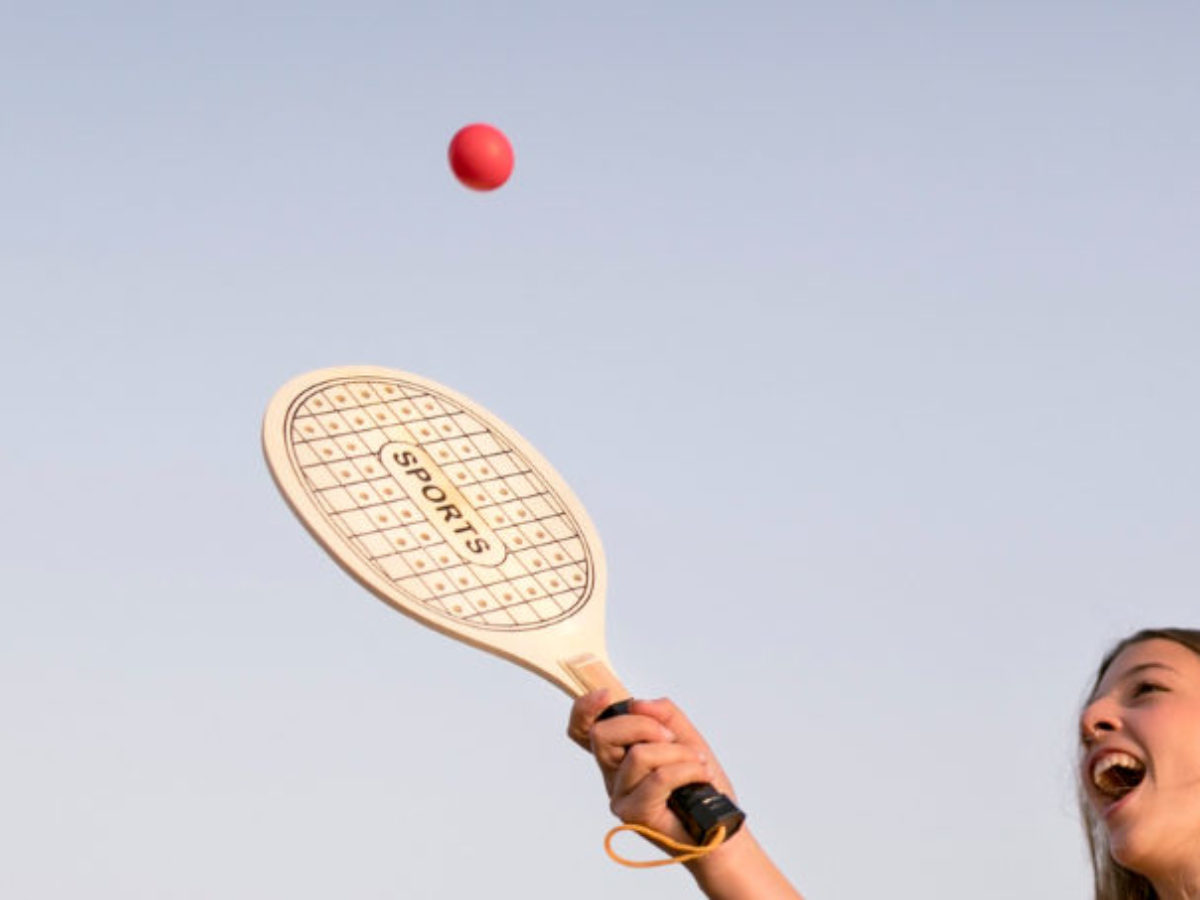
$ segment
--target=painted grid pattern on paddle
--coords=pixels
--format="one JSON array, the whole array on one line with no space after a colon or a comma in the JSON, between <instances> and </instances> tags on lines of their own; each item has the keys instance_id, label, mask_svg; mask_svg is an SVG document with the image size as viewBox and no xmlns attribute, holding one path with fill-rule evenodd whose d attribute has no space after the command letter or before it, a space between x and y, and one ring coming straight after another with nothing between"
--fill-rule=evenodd
<instances>
[{"instance_id":1,"label":"painted grid pattern on paddle","mask_svg":"<svg viewBox=\"0 0 1200 900\"><path fill-rule=\"evenodd\" d=\"M372 378L327 382L310 389L291 406L286 424L292 460L316 504L359 556L396 589L431 612L484 628L523 629L542 627L572 614L585 603L592 589L587 545L560 500L502 435L490 429L450 399L418 385ZM378 449L394 441L418 445L431 457L504 544L507 552L500 566L487 566L461 559L379 461Z\"/></svg>"}]
</instances>

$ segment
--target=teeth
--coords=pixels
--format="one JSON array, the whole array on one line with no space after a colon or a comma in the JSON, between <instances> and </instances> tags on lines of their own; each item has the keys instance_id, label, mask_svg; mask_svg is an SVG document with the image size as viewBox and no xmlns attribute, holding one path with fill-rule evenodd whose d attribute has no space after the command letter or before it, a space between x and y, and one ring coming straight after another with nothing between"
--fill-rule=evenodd
<instances>
[{"instance_id":1,"label":"teeth","mask_svg":"<svg viewBox=\"0 0 1200 900\"><path fill-rule=\"evenodd\" d=\"M1095 763L1092 774L1094 780L1098 779L1104 772L1116 766L1140 771L1145 767L1135 758L1126 753L1116 752L1104 756Z\"/></svg>"},{"instance_id":2,"label":"teeth","mask_svg":"<svg viewBox=\"0 0 1200 900\"><path fill-rule=\"evenodd\" d=\"M1140 761L1128 754L1120 752L1116 752L1105 755L1094 764L1091 775L1094 785L1106 795L1116 797L1124 796L1141 782L1144 775L1145 767Z\"/></svg>"}]
</instances>

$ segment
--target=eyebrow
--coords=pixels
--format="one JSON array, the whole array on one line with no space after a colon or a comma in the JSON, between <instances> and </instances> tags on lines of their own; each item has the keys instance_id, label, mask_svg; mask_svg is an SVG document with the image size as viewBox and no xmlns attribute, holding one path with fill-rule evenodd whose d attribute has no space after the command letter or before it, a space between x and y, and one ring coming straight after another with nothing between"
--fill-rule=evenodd
<instances>
[{"instance_id":1,"label":"eyebrow","mask_svg":"<svg viewBox=\"0 0 1200 900\"><path fill-rule=\"evenodd\" d=\"M1121 681L1125 680L1145 670L1156 668L1164 669L1177 674L1176 670L1172 667L1164 663L1151 661L1137 665L1119 675L1116 680Z\"/></svg>"}]
</instances>

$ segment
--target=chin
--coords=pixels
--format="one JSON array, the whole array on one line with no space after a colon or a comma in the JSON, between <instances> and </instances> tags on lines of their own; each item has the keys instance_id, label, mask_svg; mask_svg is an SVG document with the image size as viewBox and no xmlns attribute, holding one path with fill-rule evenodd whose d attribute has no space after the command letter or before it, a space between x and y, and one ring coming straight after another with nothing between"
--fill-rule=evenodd
<instances>
[{"instance_id":1,"label":"chin","mask_svg":"<svg viewBox=\"0 0 1200 900\"><path fill-rule=\"evenodd\" d=\"M1144 825L1140 828L1127 826L1121 829L1116 829L1109 834L1109 852L1114 861L1126 869L1153 880L1155 873L1161 870L1167 861L1163 859L1164 843L1161 836L1156 836L1153 829Z\"/></svg>"}]
</instances>

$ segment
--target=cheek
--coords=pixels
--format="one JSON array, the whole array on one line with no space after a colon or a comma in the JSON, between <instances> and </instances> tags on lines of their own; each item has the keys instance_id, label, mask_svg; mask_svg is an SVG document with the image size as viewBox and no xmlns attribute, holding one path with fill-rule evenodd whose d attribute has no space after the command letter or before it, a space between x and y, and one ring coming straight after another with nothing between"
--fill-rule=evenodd
<instances>
[{"instance_id":1,"label":"cheek","mask_svg":"<svg viewBox=\"0 0 1200 900\"><path fill-rule=\"evenodd\" d=\"M1179 756L1179 760L1185 771L1200 774L1200 703L1190 710L1190 714L1186 720L1188 726L1178 729L1179 737L1175 744L1175 749Z\"/></svg>"},{"instance_id":2,"label":"cheek","mask_svg":"<svg viewBox=\"0 0 1200 900\"><path fill-rule=\"evenodd\" d=\"M1155 723L1156 740L1151 751L1155 759L1157 786L1171 801L1178 815L1200 815L1200 702L1186 707L1172 709L1172 715Z\"/></svg>"}]
</instances>

